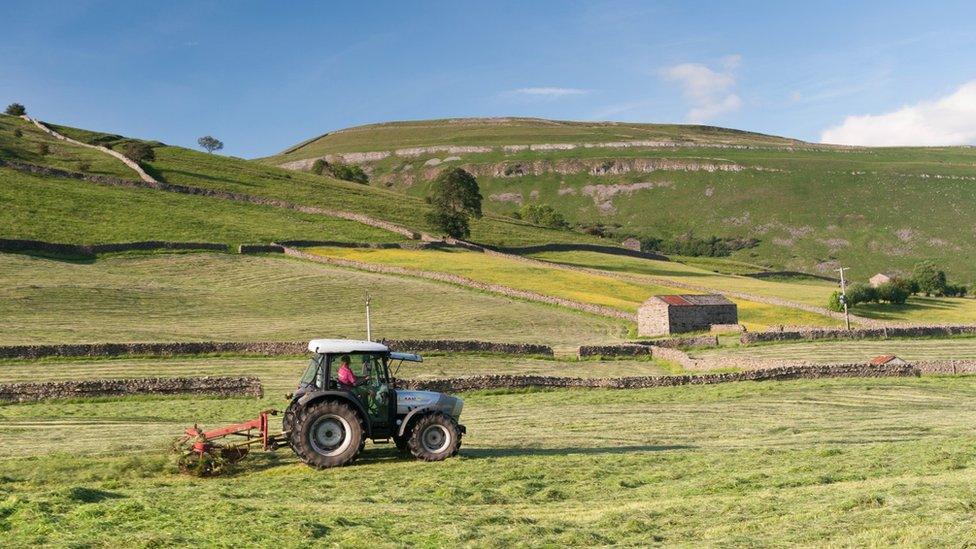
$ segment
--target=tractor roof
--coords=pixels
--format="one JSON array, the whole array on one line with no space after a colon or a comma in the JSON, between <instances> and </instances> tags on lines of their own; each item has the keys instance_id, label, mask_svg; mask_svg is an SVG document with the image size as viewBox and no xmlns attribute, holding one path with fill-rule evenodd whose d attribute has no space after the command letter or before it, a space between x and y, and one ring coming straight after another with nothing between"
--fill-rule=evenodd
<instances>
[{"instance_id":1,"label":"tractor roof","mask_svg":"<svg viewBox=\"0 0 976 549\"><path fill-rule=\"evenodd\" d=\"M357 340L337 339L314 339L309 342L308 347L309 351L315 353L343 353L366 352L389 352L388 347L382 344L374 342Z\"/></svg>"}]
</instances>

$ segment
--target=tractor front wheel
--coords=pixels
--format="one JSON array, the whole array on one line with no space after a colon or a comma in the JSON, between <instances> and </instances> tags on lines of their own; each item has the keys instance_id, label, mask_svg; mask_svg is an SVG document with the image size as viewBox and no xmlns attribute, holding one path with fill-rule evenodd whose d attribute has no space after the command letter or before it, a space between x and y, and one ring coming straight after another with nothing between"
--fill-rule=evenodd
<instances>
[{"instance_id":1,"label":"tractor front wheel","mask_svg":"<svg viewBox=\"0 0 976 549\"><path fill-rule=\"evenodd\" d=\"M427 461L440 461L457 454L461 443L461 432L455 420L446 414L435 412L424 416L417 420L412 427L407 442L410 452L415 458Z\"/></svg>"},{"instance_id":2,"label":"tractor front wheel","mask_svg":"<svg viewBox=\"0 0 976 549\"><path fill-rule=\"evenodd\" d=\"M362 421L357 412L347 404L336 401L323 401L297 411L290 437L291 446L300 459L308 465L318 468L327 468L341 466L353 461L362 448L364 442Z\"/></svg>"}]
</instances>

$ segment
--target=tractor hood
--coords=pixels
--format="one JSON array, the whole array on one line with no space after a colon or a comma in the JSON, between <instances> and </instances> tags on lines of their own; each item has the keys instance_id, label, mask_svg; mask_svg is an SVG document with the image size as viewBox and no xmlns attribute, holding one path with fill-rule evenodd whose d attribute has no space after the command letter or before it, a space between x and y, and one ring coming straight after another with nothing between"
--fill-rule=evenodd
<instances>
[{"instance_id":1,"label":"tractor hood","mask_svg":"<svg viewBox=\"0 0 976 549\"><path fill-rule=\"evenodd\" d=\"M397 415L400 416L404 415L415 409L431 407L440 411L457 419L460 415L463 408L463 401L461 398L437 392L417 390L398 390L396 391L397 409Z\"/></svg>"}]
</instances>

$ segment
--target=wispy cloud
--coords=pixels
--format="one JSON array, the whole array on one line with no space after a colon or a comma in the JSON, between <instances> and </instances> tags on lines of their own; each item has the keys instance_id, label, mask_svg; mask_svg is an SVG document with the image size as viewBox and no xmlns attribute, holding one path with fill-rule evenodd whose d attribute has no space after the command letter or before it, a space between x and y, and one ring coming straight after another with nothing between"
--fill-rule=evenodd
<instances>
[{"instance_id":1,"label":"wispy cloud","mask_svg":"<svg viewBox=\"0 0 976 549\"><path fill-rule=\"evenodd\" d=\"M950 94L931 101L924 101L883 114L847 116L841 124L822 131L821 142L841 144L873 146L906 146L911 145L928 146L972 144L976 143L976 80L971 80Z\"/></svg>"},{"instance_id":2,"label":"wispy cloud","mask_svg":"<svg viewBox=\"0 0 976 549\"><path fill-rule=\"evenodd\" d=\"M722 59L717 70L698 63L685 63L665 68L662 72L662 77L667 81L678 84L682 88L683 96L690 106L686 116L688 122L701 123L722 114L740 109L742 102L741 98L735 93L736 79L735 71L741 63L741 55L730 55Z\"/></svg>"},{"instance_id":3,"label":"wispy cloud","mask_svg":"<svg viewBox=\"0 0 976 549\"><path fill-rule=\"evenodd\" d=\"M560 98L562 97L589 94L589 90L576 88L552 87L527 87L513 90L505 93L507 95L526 97L545 98Z\"/></svg>"}]
</instances>

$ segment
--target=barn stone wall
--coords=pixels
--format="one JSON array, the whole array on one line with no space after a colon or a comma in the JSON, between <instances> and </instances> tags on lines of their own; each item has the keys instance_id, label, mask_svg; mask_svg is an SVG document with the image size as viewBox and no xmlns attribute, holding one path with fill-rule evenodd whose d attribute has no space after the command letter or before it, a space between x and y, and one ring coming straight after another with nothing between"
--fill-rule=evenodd
<instances>
[{"instance_id":1,"label":"barn stone wall","mask_svg":"<svg viewBox=\"0 0 976 549\"><path fill-rule=\"evenodd\" d=\"M671 305L658 299L652 298L642 305L638 313L638 335L645 336L691 332L698 331L709 331L713 325L734 325L738 323L737 308L736 304L706 305Z\"/></svg>"}]
</instances>

